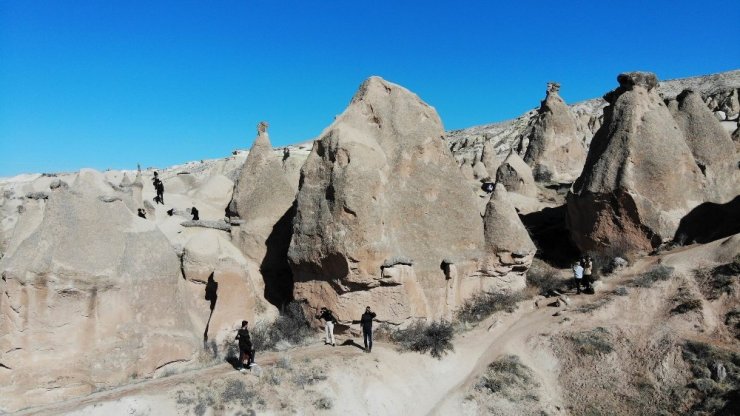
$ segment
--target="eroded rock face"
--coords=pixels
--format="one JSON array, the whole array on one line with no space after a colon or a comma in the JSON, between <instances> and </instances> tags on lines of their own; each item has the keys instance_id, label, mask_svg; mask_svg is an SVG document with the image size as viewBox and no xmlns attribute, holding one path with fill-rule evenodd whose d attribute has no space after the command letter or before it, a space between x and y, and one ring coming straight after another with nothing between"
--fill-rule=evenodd
<instances>
[{"instance_id":1,"label":"eroded rock face","mask_svg":"<svg viewBox=\"0 0 740 416\"><path fill-rule=\"evenodd\" d=\"M230 210L236 213L240 221L231 229L235 244L243 252L246 257L259 264L265 281L265 296L271 303L279 305L290 299L292 292L292 284L289 266L286 259L291 237L294 210L293 205L298 184L292 184L286 175L279 155L274 152L268 136L266 123L259 123L258 134L243 166L235 188Z\"/></svg>"},{"instance_id":2,"label":"eroded rock face","mask_svg":"<svg viewBox=\"0 0 740 416\"><path fill-rule=\"evenodd\" d=\"M537 189L531 169L522 159L517 153L512 150L497 170L496 177L496 183L502 183L508 192L512 192L531 197L537 196Z\"/></svg>"},{"instance_id":3,"label":"eroded rock face","mask_svg":"<svg viewBox=\"0 0 740 416\"><path fill-rule=\"evenodd\" d=\"M0 376L0 408L13 409L91 392L97 388L122 383L134 376L150 376L159 368L173 362L189 360L197 349L198 340L187 311L183 306L185 282L181 279L179 258L165 237L152 222L136 217L123 200L132 198L105 185L100 173L84 170L69 189L61 187L52 190L44 206L32 208L29 222L22 218L15 230L11 251L0 262L2 278L0 309L0 348L3 352ZM118 196L105 202L101 195Z\"/></svg>"},{"instance_id":4,"label":"eroded rock face","mask_svg":"<svg viewBox=\"0 0 740 416\"><path fill-rule=\"evenodd\" d=\"M623 243L628 250L648 250L657 246L664 240L672 238L683 216L703 200L703 178L679 127L668 109L654 89L658 81L654 74L637 72L618 75L619 87L603 97L611 104L605 110L604 123L593 139L582 175L576 181L568 197L568 224L572 238L583 252Z\"/></svg>"},{"instance_id":5,"label":"eroded rock face","mask_svg":"<svg viewBox=\"0 0 740 416\"><path fill-rule=\"evenodd\" d=\"M366 305L371 305L383 320L398 323L415 316L442 316L456 306L444 264L453 265L457 275L467 278L476 274L483 244L483 229L474 196L442 139L444 132L436 111L406 89L373 76L363 83L346 110L317 139L303 169L289 257L295 282L295 298L306 301L309 308L326 306L338 313L339 320L358 319Z\"/></svg>"},{"instance_id":6,"label":"eroded rock face","mask_svg":"<svg viewBox=\"0 0 740 416\"><path fill-rule=\"evenodd\" d=\"M532 169L535 179L542 181L551 181L569 183L574 181L580 174L586 158L586 148L579 132L577 122L569 108L559 94L559 83L549 83L546 96L536 114L531 120L521 140L520 154L524 155L523 159Z\"/></svg>"},{"instance_id":7,"label":"eroded rock face","mask_svg":"<svg viewBox=\"0 0 740 416\"><path fill-rule=\"evenodd\" d=\"M725 203L740 193L740 178L737 164L738 160L734 143L731 138L702 100L700 95L691 90L685 90L674 99L667 103L693 155L696 162L706 179L706 199L711 202Z\"/></svg>"}]
</instances>

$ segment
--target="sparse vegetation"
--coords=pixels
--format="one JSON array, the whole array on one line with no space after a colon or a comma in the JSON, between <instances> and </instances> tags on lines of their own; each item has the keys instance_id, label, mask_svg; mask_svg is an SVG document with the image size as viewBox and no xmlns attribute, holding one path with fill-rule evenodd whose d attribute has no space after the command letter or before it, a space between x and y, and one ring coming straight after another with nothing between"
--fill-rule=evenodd
<instances>
[{"instance_id":1,"label":"sparse vegetation","mask_svg":"<svg viewBox=\"0 0 740 416\"><path fill-rule=\"evenodd\" d=\"M585 331L569 334L567 338L574 343L580 353L588 355L607 354L613 351L610 334L604 327L598 327L589 331Z\"/></svg>"},{"instance_id":2,"label":"sparse vegetation","mask_svg":"<svg viewBox=\"0 0 740 416\"><path fill-rule=\"evenodd\" d=\"M735 414L740 404L740 354L715 347L704 343L692 341L686 341L683 345L683 358L689 365L694 378L688 386L696 392L698 400L692 408L692 414L703 415L715 414L720 415L728 415ZM725 373L719 375L721 367Z\"/></svg>"},{"instance_id":3,"label":"sparse vegetation","mask_svg":"<svg viewBox=\"0 0 740 416\"><path fill-rule=\"evenodd\" d=\"M568 282L560 277L557 270L540 259L534 259L531 267L527 272L526 278L527 286L535 288L539 294L547 294L554 290L561 290Z\"/></svg>"},{"instance_id":4,"label":"sparse vegetation","mask_svg":"<svg viewBox=\"0 0 740 416\"><path fill-rule=\"evenodd\" d=\"M251 332L252 340L254 346L257 351L274 350L280 341L295 345L301 344L312 332L307 323L303 310L299 304L295 302L290 302L283 310L280 316L274 321L270 323L258 323Z\"/></svg>"},{"instance_id":5,"label":"sparse vegetation","mask_svg":"<svg viewBox=\"0 0 740 416\"><path fill-rule=\"evenodd\" d=\"M252 390L247 390L244 382L238 379L228 379L223 390L222 389L220 397L223 404L237 404L243 407L247 407L250 406L256 397L256 393Z\"/></svg>"},{"instance_id":6,"label":"sparse vegetation","mask_svg":"<svg viewBox=\"0 0 740 416\"><path fill-rule=\"evenodd\" d=\"M733 295L737 290L737 283L740 276L740 254L734 258L732 262L709 269L699 269L694 272L694 277L698 284L703 295L709 300L714 300L719 298L722 294Z\"/></svg>"},{"instance_id":7,"label":"sparse vegetation","mask_svg":"<svg viewBox=\"0 0 740 416\"><path fill-rule=\"evenodd\" d=\"M517 307L517 303L525 298L520 292L511 294L505 293L481 292L468 299L459 309L456 314L457 320L466 323L477 323L487 318L496 312L502 311L513 312Z\"/></svg>"},{"instance_id":8,"label":"sparse vegetation","mask_svg":"<svg viewBox=\"0 0 740 416\"><path fill-rule=\"evenodd\" d=\"M333 403L331 399L327 397L321 397L313 403L314 407L319 410L329 410L333 407Z\"/></svg>"},{"instance_id":9,"label":"sparse vegetation","mask_svg":"<svg viewBox=\"0 0 740 416\"><path fill-rule=\"evenodd\" d=\"M454 329L452 324L446 321L432 321L434 322L416 321L407 328L396 330L391 333L391 340L399 345L401 349L419 352L423 354L429 352L431 356L439 359L449 351L455 350L451 341L454 337Z\"/></svg>"},{"instance_id":10,"label":"sparse vegetation","mask_svg":"<svg viewBox=\"0 0 740 416\"><path fill-rule=\"evenodd\" d=\"M740 339L740 309L734 309L726 314L725 319L725 323L730 331L730 332L734 334L735 338Z\"/></svg>"},{"instance_id":11,"label":"sparse vegetation","mask_svg":"<svg viewBox=\"0 0 740 416\"><path fill-rule=\"evenodd\" d=\"M671 315L683 314L695 310L700 310L702 306L701 300L695 297L688 288L682 286L678 290L676 294L672 300L676 306L670 311Z\"/></svg>"},{"instance_id":12,"label":"sparse vegetation","mask_svg":"<svg viewBox=\"0 0 740 416\"><path fill-rule=\"evenodd\" d=\"M669 280L673 275L674 268L663 265L658 265L642 275L632 281L632 286L637 287L648 288L653 286L656 282Z\"/></svg>"},{"instance_id":13,"label":"sparse vegetation","mask_svg":"<svg viewBox=\"0 0 740 416\"><path fill-rule=\"evenodd\" d=\"M511 401L516 402L525 400L532 401L539 401L538 396L532 392L539 387L539 383L535 379L534 374L530 368L522 364L518 356L514 355L507 355L489 364L486 372L481 378L476 385L476 389L492 394L499 395Z\"/></svg>"},{"instance_id":14,"label":"sparse vegetation","mask_svg":"<svg viewBox=\"0 0 740 416\"><path fill-rule=\"evenodd\" d=\"M587 303L581 306L573 310L581 313L586 313L591 312L597 310L610 303L614 300L614 295L608 294L593 302Z\"/></svg>"}]
</instances>

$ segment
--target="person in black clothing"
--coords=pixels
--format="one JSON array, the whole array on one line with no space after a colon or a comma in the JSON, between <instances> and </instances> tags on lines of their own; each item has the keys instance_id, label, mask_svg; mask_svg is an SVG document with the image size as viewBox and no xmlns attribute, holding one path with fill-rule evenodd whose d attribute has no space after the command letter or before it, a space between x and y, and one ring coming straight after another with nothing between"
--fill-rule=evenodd
<instances>
[{"instance_id":1,"label":"person in black clothing","mask_svg":"<svg viewBox=\"0 0 740 416\"><path fill-rule=\"evenodd\" d=\"M246 368L250 368L254 363L254 358L255 354L248 329L247 330L248 321L244 320L240 329L239 329L235 339L239 341L240 357L239 361L242 366L241 370L245 368L244 363L245 359L248 359L247 363Z\"/></svg>"},{"instance_id":2,"label":"person in black clothing","mask_svg":"<svg viewBox=\"0 0 740 416\"><path fill-rule=\"evenodd\" d=\"M372 323L376 315L368 305L365 311L362 316L360 322L362 329L364 341L365 349L365 353L370 353L372 349Z\"/></svg>"},{"instance_id":3,"label":"person in black clothing","mask_svg":"<svg viewBox=\"0 0 740 416\"><path fill-rule=\"evenodd\" d=\"M155 203L157 203L164 204L163 197L164 189L163 182L159 179L158 172L154 172L154 178L152 179L153 185L155 189L156 195L154 199Z\"/></svg>"},{"instance_id":4,"label":"person in black clothing","mask_svg":"<svg viewBox=\"0 0 740 416\"><path fill-rule=\"evenodd\" d=\"M334 326L337 321L332 312L325 307L321 307L319 314L316 315L316 319L325 319L325 334L326 332L325 344L330 344L335 347L335 340L333 332Z\"/></svg>"},{"instance_id":5,"label":"person in black clothing","mask_svg":"<svg viewBox=\"0 0 740 416\"><path fill-rule=\"evenodd\" d=\"M218 283L214 279L214 273L212 272L209 276L205 288L205 300L210 301L210 308L212 312L215 308L218 296L217 291L218 293Z\"/></svg>"},{"instance_id":6,"label":"person in black clothing","mask_svg":"<svg viewBox=\"0 0 740 416\"><path fill-rule=\"evenodd\" d=\"M192 219L196 221L199 220L199 212L195 206L194 205L191 209Z\"/></svg>"},{"instance_id":7,"label":"person in black clothing","mask_svg":"<svg viewBox=\"0 0 740 416\"><path fill-rule=\"evenodd\" d=\"M140 208L139 208L137 212L138 216L144 219L146 219L146 214L144 209Z\"/></svg>"}]
</instances>

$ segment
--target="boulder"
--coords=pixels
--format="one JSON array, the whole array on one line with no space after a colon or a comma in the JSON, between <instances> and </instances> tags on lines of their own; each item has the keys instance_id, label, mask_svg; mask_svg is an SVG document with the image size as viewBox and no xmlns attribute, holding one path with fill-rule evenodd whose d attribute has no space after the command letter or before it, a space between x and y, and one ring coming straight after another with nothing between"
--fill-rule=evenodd
<instances>
[{"instance_id":1,"label":"boulder","mask_svg":"<svg viewBox=\"0 0 740 416\"><path fill-rule=\"evenodd\" d=\"M582 174L574 184L567 198L567 223L572 239L582 251L599 250L609 246L623 245L625 250L651 250L673 236L682 217L703 200L703 177L677 123L655 89L658 82L653 73L633 72L618 75L619 87L603 96L609 104L604 110L604 123L593 138Z\"/></svg>"},{"instance_id":2,"label":"boulder","mask_svg":"<svg viewBox=\"0 0 740 416\"><path fill-rule=\"evenodd\" d=\"M566 183L572 183L580 174L586 158L586 148L581 138L576 120L571 111L559 94L559 83L548 83L546 98L542 102L536 114L530 121L521 139L522 147L519 153L524 155L524 160L532 169L536 180L548 182L552 181Z\"/></svg>"},{"instance_id":3,"label":"boulder","mask_svg":"<svg viewBox=\"0 0 740 416\"><path fill-rule=\"evenodd\" d=\"M232 235L235 244L247 258L259 264L266 284L265 297L272 303L278 306L292 297L292 283L290 269L287 260L287 251L290 244L294 211L293 207L297 186L290 183L282 167L280 156L274 152L267 133L268 124L263 122L258 125L258 133L237 180L229 210L235 213L241 221L233 223Z\"/></svg>"},{"instance_id":4,"label":"boulder","mask_svg":"<svg viewBox=\"0 0 740 416\"><path fill-rule=\"evenodd\" d=\"M8 410L60 400L75 395L88 394L98 389L127 382L133 377L147 377L170 363L190 360L198 347L198 339L184 304L184 281L181 277L179 258L164 236L152 222L139 218L120 200L102 202L98 196L116 194L112 188L103 189L98 172L86 171L80 174L72 187L52 190L43 210L37 211L27 231L14 233L13 250L0 260L2 279L0 309L0 347L4 369L0 373L0 408Z\"/></svg>"},{"instance_id":5,"label":"boulder","mask_svg":"<svg viewBox=\"0 0 740 416\"><path fill-rule=\"evenodd\" d=\"M512 150L507 157L499 167L496 173L496 182L503 184L508 192L512 192L531 197L536 197L538 192L532 172L530 168L517 153Z\"/></svg>"},{"instance_id":6,"label":"boulder","mask_svg":"<svg viewBox=\"0 0 740 416\"><path fill-rule=\"evenodd\" d=\"M668 103L674 118L679 126L699 168L706 179L706 200L719 203L727 202L740 193L740 178L737 167L737 158L735 146L730 136L720 124L704 103L699 94L688 89L678 95L674 102Z\"/></svg>"},{"instance_id":7,"label":"boulder","mask_svg":"<svg viewBox=\"0 0 740 416\"><path fill-rule=\"evenodd\" d=\"M366 305L371 305L385 322L400 323L412 317L437 317L449 315L457 305L460 284L467 279L479 288L478 264L484 244L482 223L476 205L476 198L443 140L444 130L436 111L408 90L377 77L371 77L363 83L345 111L320 135L303 167L292 240L288 254L295 282L294 298L305 302L311 313L314 307L326 306L335 311L341 319L358 319Z\"/></svg>"},{"instance_id":8,"label":"boulder","mask_svg":"<svg viewBox=\"0 0 740 416\"><path fill-rule=\"evenodd\" d=\"M500 163L496 154L495 148L493 140L488 139L484 144L481 155L481 161L484 165L490 178L494 179Z\"/></svg>"}]
</instances>

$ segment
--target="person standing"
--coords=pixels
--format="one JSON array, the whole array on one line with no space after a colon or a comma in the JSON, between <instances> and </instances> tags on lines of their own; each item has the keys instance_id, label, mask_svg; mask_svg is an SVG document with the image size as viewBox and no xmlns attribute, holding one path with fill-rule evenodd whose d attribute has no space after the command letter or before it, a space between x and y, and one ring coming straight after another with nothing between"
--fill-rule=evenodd
<instances>
[{"instance_id":1,"label":"person standing","mask_svg":"<svg viewBox=\"0 0 740 416\"><path fill-rule=\"evenodd\" d=\"M254 363L254 357L255 353L249 332L247 328L249 322L243 319L241 328L238 331L235 339L239 341L240 357L239 362L241 366L240 370L251 367ZM244 362L247 358L247 363L245 368Z\"/></svg>"},{"instance_id":2,"label":"person standing","mask_svg":"<svg viewBox=\"0 0 740 416\"><path fill-rule=\"evenodd\" d=\"M333 314L331 310L330 310L325 307L321 307L319 314L316 315L316 319L324 319L325 323L325 343L335 346L335 340L333 332L334 326L337 321Z\"/></svg>"},{"instance_id":3,"label":"person standing","mask_svg":"<svg viewBox=\"0 0 740 416\"><path fill-rule=\"evenodd\" d=\"M593 282L592 274L593 268L593 262L591 257L587 256L583 258L583 278L586 290L588 290L588 293L592 293L593 287L592 288Z\"/></svg>"},{"instance_id":4,"label":"person standing","mask_svg":"<svg viewBox=\"0 0 740 416\"><path fill-rule=\"evenodd\" d=\"M573 265L573 269L572 267L574 277L577 294L581 294L581 286L583 278L583 270L584 270L579 261L576 261Z\"/></svg>"},{"instance_id":5,"label":"person standing","mask_svg":"<svg viewBox=\"0 0 740 416\"><path fill-rule=\"evenodd\" d=\"M192 220L197 221L199 220L199 213L198 209L194 206L191 209Z\"/></svg>"},{"instance_id":6,"label":"person standing","mask_svg":"<svg viewBox=\"0 0 740 416\"><path fill-rule=\"evenodd\" d=\"M159 177L158 172L154 171L154 178L152 179L153 185L155 189L156 195L154 199L155 203L165 204L164 203L163 198L164 188L163 183Z\"/></svg>"},{"instance_id":7,"label":"person standing","mask_svg":"<svg viewBox=\"0 0 740 416\"><path fill-rule=\"evenodd\" d=\"M360 323L362 328L365 350L366 353L370 353L372 349L372 324L373 320L377 315L371 310L370 306L367 306L365 311L361 317Z\"/></svg>"}]
</instances>

